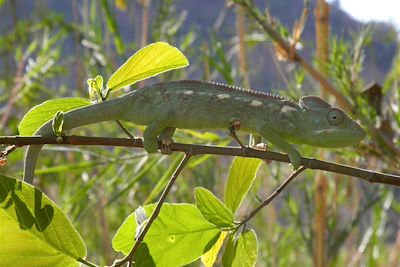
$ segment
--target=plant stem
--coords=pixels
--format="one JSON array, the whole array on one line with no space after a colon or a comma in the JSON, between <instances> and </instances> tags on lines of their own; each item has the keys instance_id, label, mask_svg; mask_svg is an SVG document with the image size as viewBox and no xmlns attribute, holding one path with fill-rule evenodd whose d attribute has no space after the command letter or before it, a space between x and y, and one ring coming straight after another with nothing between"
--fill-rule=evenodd
<instances>
[{"instance_id":1,"label":"plant stem","mask_svg":"<svg viewBox=\"0 0 400 267\"><path fill-rule=\"evenodd\" d=\"M156 206L147 223L138 237L132 249L128 255L124 258L120 260L114 262L113 266L121 266L126 263L130 264L133 260L134 255L137 250L138 249L150 227L159 214L162 206L168 194L177 178L189 160L192 156L192 154L186 153L185 156L175 170L171 177L160 198Z\"/></svg>"},{"instance_id":2,"label":"plant stem","mask_svg":"<svg viewBox=\"0 0 400 267\"><path fill-rule=\"evenodd\" d=\"M77 261L82 263L88 266L93 267L97 267L99 266L95 264L88 261L84 259L77 259Z\"/></svg>"},{"instance_id":3,"label":"plant stem","mask_svg":"<svg viewBox=\"0 0 400 267\"><path fill-rule=\"evenodd\" d=\"M130 132L122 123L120 120L115 120L118 125L123 132L127 135L128 135L129 138L134 140L135 138Z\"/></svg>"},{"instance_id":4,"label":"plant stem","mask_svg":"<svg viewBox=\"0 0 400 267\"><path fill-rule=\"evenodd\" d=\"M125 138L91 137L81 136L72 136L64 136L62 142L58 142L56 136L48 137L35 136L31 137L11 136L4 136L0 137L0 144L10 144L19 147L29 145L49 144L60 145L114 146L143 148L143 141L139 138L133 139ZM371 183L379 183L400 186L400 176L392 174L376 172L371 170L363 169L346 165L329 162L313 158L301 157L301 165L308 169L321 170L345 175L362 179ZM178 151L194 155L206 155L204 154L214 155L237 156L264 159L288 163L291 163L288 155L276 152L268 151L263 151L249 148L227 147L173 143L171 146L171 151ZM158 147L161 147L160 142Z\"/></svg>"},{"instance_id":5,"label":"plant stem","mask_svg":"<svg viewBox=\"0 0 400 267\"><path fill-rule=\"evenodd\" d=\"M240 225L242 225L246 223L258 213L262 208L266 206L279 195L288 184L297 176L307 168L303 166L300 167L300 168L295 171L288 177L285 180L271 195L256 208L242 221L241 220Z\"/></svg>"}]
</instances>

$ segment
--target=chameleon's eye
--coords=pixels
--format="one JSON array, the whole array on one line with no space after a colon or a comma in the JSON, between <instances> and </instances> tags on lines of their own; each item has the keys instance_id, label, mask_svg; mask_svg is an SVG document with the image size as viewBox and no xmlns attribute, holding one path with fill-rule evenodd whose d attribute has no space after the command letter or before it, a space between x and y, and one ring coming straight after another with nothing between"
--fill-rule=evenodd
<instances>
[{"instance_id":1,"label":"chameleon's eye","mask_svg":"<svg viewBox=\"0 0 400 267\"><path fill-rule=\"evenodd\" d=\"M329 112L328 116L328 120L331 125L338 125L342 123L344 119L344 115L342 111L337 109L333 109Z\"/></svg>"}]
</instances>

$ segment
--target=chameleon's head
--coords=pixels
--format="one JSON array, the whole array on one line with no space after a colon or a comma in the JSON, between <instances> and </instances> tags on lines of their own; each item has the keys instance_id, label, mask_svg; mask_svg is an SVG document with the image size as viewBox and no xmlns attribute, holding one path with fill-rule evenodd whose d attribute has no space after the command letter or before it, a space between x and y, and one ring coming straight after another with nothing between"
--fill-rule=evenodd
<instances>
[{"instance_id":1,"label":"chameleon's head","mask_svg":"<svg viewBox=\"0 0 400 267\"><path fill-rule=\"evenodd\" d=\"M306 124L305 130L307 133L306 143L313 146L324 147L342 147L354 145L363 140L366 134L360 125L349 117L344 111L336 107L333 107L328 103L318 97L312 96L307 96L300 99L299 104L305 112L305 117Z\"/></svg>"}]
</instances>

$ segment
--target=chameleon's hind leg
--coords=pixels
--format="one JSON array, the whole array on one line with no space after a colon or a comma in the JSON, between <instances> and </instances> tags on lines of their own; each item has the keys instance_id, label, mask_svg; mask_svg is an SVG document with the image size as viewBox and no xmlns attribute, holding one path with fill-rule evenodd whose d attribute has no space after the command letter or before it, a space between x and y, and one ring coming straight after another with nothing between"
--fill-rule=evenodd
<instances>
[{"instance_id":1,"label":"chameleon's hind leg","mask_svg":"<svg viewBox=\"0 0 400 267\"><path fill-rule=\"evenodd\" d=\"M161 153L164 154L170 154L173 152L170 146L173 142L173 141L172 137L176 129L177 128L171 127L167 127L161 133L160 132L159 139L161 143Z\"/></svg>"},{"instance_id":2,"label":"chameleon's hind leg","mask_svg":"<svg viewBox=\"0 0 400 267\"><path fill-rule=\"evenodd\" d=\"M229 134L242 148L246 148L246 147L239 139L236 133L236 131L240 129L241 124L240 120L236 119L234 119L230 121L229 126L228 128L230 133Z\"/></svg>"},{"instance_id":3,"label":"chameleon's hind leg","mask_svg":"<svg viewBox=\"0 0 400 267\"><path fill-rule=\"evenodd\" d=\"M170 123L171 117L169 116L163 116L158 118L149 124L144 131L143 136L143 143L145 150L149 153L153 153L157 152L158 146L158 141L157 137L163 133L165 131L167 132L163 134L163 135L167 137L171 132L171 130L167 130Z\"/></svg>"}]
</instances>

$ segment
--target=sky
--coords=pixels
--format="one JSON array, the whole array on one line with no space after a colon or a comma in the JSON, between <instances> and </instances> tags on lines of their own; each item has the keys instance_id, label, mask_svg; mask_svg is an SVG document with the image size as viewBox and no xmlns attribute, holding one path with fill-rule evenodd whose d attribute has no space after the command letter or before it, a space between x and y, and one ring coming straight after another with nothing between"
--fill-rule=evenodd
<instances>
[{"instance_id":1,"label":"sky","mask_svg":"<svg viewBox=\"0 0 400 267\"><path fill-rule=\"evenodd\" d=\"M389 22L393 23L400 30L400 0L339 0L341 8L358 20L363 21L368 21L372 20L376 21Z\"/></svg>"}]
</instances>

